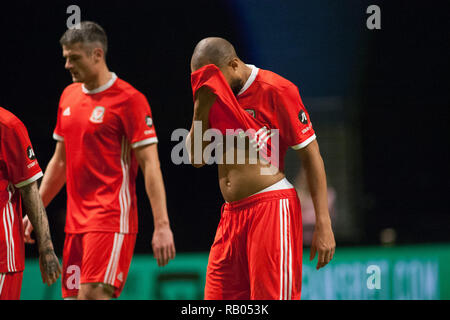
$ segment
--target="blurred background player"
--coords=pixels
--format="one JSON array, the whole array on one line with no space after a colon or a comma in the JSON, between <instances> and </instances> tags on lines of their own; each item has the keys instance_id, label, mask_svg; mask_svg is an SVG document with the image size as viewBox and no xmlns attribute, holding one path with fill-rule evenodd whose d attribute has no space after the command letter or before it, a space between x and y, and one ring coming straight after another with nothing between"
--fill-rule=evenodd
<instances>
[{"instance_id":1,"label":"blurred background player","mask_svg":"<svg viewBox=\"0 0 450 320\"><path fill-rule=\"evenodd\" d=\"M36 181L43 175L36 158L25 126L18 118L8 111L0 107L0 206L1 210L0 229L0 300L20 300L25 254L22 220L22 207L35 229L38 244L41 273L43 282L51 285L56 281L62 271L54 251L46 213L40 197Z\"/></svg>"},{"instance_id":2,"label":"blurred background player","mask_svg":"<svg viewBox=\"0 0 450 320\"><path fill-rule=\"evenodd\" d=\"M74 83L65 89L60 100L54 137L57 142L55 152L45 172L40 191L45 207L49 204L66 182L67 192L66 236L63 253L63 265L62 290L64 298L93 299L108 299L119 296L125 283L132 257L138 230L137 205L135 182L139 164L144 175L146 191L152 207L155 227L152 242L153 252L159 266L165 266L175 255L175 246L167 212L165 191L157 148L157 138L149 105L145 96L130 85L108 70L105 58L107 51L107 37L102 27L92 22L83 22L76 28L67 30L60 40L66 61L65 68L70 71ZM25 236L29 237L29 227Z\"/></svg>"},{"instance_id":3,"label":"blurred background player","mask_svg":"<svg viewBox=\"0 0 450 320\"><path fill-rule=\"evenodd\" d=\"M250 117L272 129L279 129L279 169L271 175L262 175L261 170L265 165L260 162L252 164L247 160L245 164L231 163L218 164L219 185L225 201L215 239L210 252L206 276L205 299L300 299L301 287L302 236L300 203L295 189L286 179L283 172L284 155L289 147L295 149L305 170L316 213L316 222L311 249L311 261L318 251L317 269L324 267L333 258L335 242L328 210L326 176L316 137L308 115L302 103L297 87L287 80L273 73L242 62L229 42L220 38L205 38L197 44L192 57L191 64L194 99L194 121L201 121L202 127L200 142L207 128L226 129L216 127L215 123L225 126L222 120L217 118L217 113L226 108L225 114L232 114L237 120ZM196 141L194 122L187 140ZM191 155L195 153L195 143L187 142ZM225 145L225 150L238 154L234 147ZM206 160L202 159L202 163L192 163L197 167L204 165ZM229 159L225 153L222 159ZM203 150L208 143L203 142Z\"/></svg>"}]
</instances>

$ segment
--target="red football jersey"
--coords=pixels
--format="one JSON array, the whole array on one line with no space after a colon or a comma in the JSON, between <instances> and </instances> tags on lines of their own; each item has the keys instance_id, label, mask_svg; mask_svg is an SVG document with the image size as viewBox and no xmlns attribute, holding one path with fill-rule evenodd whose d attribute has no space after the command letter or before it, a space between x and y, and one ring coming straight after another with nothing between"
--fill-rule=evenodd
<instances>
[{"instance_id":1,"label":"red football jersey","mask_svg":"<svg viewBox=\"0 0 450 320\"><path fill-rule=\"evenodd\" d=\"M0 107L0 206L1 210L0 231L0 273L17 272L24 270L24 247L22 217L21 200L20 192L17 188L23 187L39 179L43 174L36 159L27 131L24 125L18 118L8 111Z\"/></svg>"},{"instance_id":2,"label":"red football jersey","mask_svg":"<svg viewBox=\"0 0 450 320\"><path fill-rule=\"evenodd\" d=\"M265 143L260 145L263 157L281 170L284 170L284 157L289 146L297 150L305 147L316 138L309 116L302 102L298 89L293 83L270 71L259 69L252 65L248 65L252 70L251 75L237 96L233 94L223 75L215 65L207 65L194 72L191 76L191 81L194 97L197 90L203 86L208 86L217 96L217 100L211 108L209 116L210 127L220 130L225 135L227 129L241 129L245 131L252 129L257 132L256 141ZM278 142L273 141L269 132L273 132L278 129ZM278 148L278 161L274 162L275 157L271 157L274 148Z\"/></svg>"},{"instance_id":3,"label":"red football jersey","mask_svg":"<svg viewBox=\"0 0 450 320\"><path fill-rule=\"evenodd\" d=\"M94 231L129 233L138 233L137 202L135 191L135 182L138 169L138 164L132 149L158 142L148 102L144 95L112 73L112 78L108 83L97 89L89 91L80 83L71 84L64 91L60 100L56 127L53 136L55 140L64 142L66 151L66 169L67 211L65 232L70 233L82 233Z\"/></svg>"}]
</instances>

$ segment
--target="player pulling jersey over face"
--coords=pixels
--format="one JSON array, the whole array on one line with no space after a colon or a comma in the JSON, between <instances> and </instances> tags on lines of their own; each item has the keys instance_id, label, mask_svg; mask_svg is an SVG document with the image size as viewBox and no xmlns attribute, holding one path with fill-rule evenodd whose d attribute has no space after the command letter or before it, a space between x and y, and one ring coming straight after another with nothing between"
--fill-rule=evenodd
<instances>
[{"instance_id":1,"label":"player pulling jersey over face","mask_svg":"<svg viewBox=\"0 0 450 320\"><path fill-rule=\"evenodd\" d=\"M247 66L252 69L249 78L236 98L221 71L214 65L207 65L194 72L191 76L191 80L194 98L198 89L204 86L208 87L218 98L212 106L208 117L210 128L218 129L223 135L228 130L242 129L244 131L250 130L256 133L264 131L264 135L260 134L250 136L268 148L263 154L264 158L283 171L284 167L284 156L289 147L297 150L305 147L316 138L308 113L304 107L300 96L297 87L289 81L274 73L266 70L262 70L252 65ZM273 144L270 136L274 129L278 131L278 139ZM273 156L273 151L279 155L279 160Z\"/></svg>"},{"instance_id":2,"label":"player pulling jersey over face","mask_svg":"<svg viewBox=\"0 0 450 320\"><path fill-rule=\"evenodd\" d=\"M218 164L220 189L226 202L222 207L221 218L211 250L208 263L205 290L205 299L300 299L301 288L302 233L300 204L296 190L285 178L283 172L278 171L270 175L261 175L261 164L223 162ZM196 141L198 133L194 129L194 123L198 121L202 124L201 128L215 128L222 132L238 128L259 130L261 126L279 131L279 168L283 171L285 151L290 147L297 151L309 176L310 188L316 194L315 201L317 228L311 253L319 252L318 268L325 266L332 258L335 245L326 200L326 182L323 164L309 117L303 106L298 90L291 82L269 71L261 70L253 66L244 64L237 56L231 44L222 38L206 38L197 44L191 62L192 73L191 78L194 97L194 117L188 141ZM195 150L195 143L187 143L192 155ZM274 144L268 142L269 151L274 152ZM202 166L194 163L196 167Z\"/></svg>"}]
</instances>

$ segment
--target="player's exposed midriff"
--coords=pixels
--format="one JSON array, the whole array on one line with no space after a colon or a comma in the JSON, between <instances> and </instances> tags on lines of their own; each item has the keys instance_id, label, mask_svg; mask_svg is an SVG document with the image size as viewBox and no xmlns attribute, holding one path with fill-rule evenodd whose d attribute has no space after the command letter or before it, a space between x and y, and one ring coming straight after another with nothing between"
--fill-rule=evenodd
<instances>
[{"instance_id":1,"label":"player's exposed midriff","mask_svg":"<svg viewBox=\"0 0 450 320\"><path fill-rule=\"evenodd\" d=\"M258 159L256 164L251 164L247 144L245 151L245 163L241 164L237 162L238 154L238 147L224 148L223 160L224 164L218 164L218 171L220 190L226 202L231 202L243 199L262 190L283 179L285 176L283 172L276 170L272 175L262 174L262 169L266 169L270 166L259 161ZM234 160L232 164L227 164L225 159L228 152L233 152Z\"/></svg>"}]
</instances>

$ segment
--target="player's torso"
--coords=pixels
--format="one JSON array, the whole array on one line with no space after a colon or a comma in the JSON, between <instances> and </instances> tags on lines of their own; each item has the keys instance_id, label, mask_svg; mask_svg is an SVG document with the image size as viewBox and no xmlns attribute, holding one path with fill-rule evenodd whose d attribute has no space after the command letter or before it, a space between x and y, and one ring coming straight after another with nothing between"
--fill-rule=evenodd
<instances>
[{"instance_id":1,"label":"player's torso","mask_svg":"<svg viewBox=\"0 0 450 320\"><path fill-rule=\"evenodd\" d=\"M82 93L81 90L75 90L67 95L61 102L62 109L61 118L61 128L64 133L64 139L67 151L72 152L82 151L86 154L92 153L97 154L101 151L109 153L117 150L116 146L120 145L122 136L124 135L120 119L122 106L127 98L119 92L113 92L110 94L103 94L89 95Z\"/></svg>"},{"instance_id":2,"label":"player's torso","mask_svg":"<svg viewBox=\"0 0 450 320\"><path fill-rule=\"evenodd\" d=\"M2 231L2 226L11 226L11 218L14 217L17 219L21 216L20 208L20 196L19 191L14 187L9 178L5 162L1 151L0 154L0 240L1 242L5 235Z\"/></svg>"},{"instance_id":3,"label":"player's torso","mask_svg":"<svg viewBox=\"0 0 450 320\"><path fill-rule=\"evenodd\" d=\"M121 117L126 116L127 100L131 93L124 90L117 84L104 92L95 94L86 94L81 90L81 86L65 94L60 103L60 127L63 134L66 151L66 166L68 201L68 216L66 222L66 232L92 231L137 232L135 182L137 171L137 162L125 133Z\"/></svg>"},{"instance_id":4,"label":"player's torso","mask_svg":"<svg viewBox=\"0 0 450 320\"><path fill-rule=\"evenodd\" d=\"M284 174L269 165L258 160L256 164L252 164L251 160L254 158L249 151L249 145L246 141L245 160L245 165L240 163L225 165L219 165L219 183L222 194L225 200L229 202L236 201L247 197L279 181L284 178ZM242 109L255 119L258 126L255 130L259 132L259 146L263 147L263 142L268 143L265 138L271 135L271 131L278 128L278 122L274 110L275 107L273 95L273 90L269 90L264 85L260 83L261 77L260 73L264 70L259 70L254 82L243 93L236 96L238 102ZM232 152L235 156L239 151L238 143ZM226 159L229 148L225 147L223 159ZM269 148L272 148L271 139Z\"/></svg>"},{"instance_id":5,"label":"player's torso","mask_svg":"<svg viewBox=\"0 0 450 320\"><path fill-rule=\"evenodd\" d=\"M0 213L1 215L4 209L7 204L15 201L17 197L14 197L15 192L19 192L14 187L8 172L6 161L6 155L2 154L5 152L2 147L0 150ZM7 137L4 133L5 130L14 126L16 122L13 115L8 111L0 107L0 139L7 139ZM0 218L0 224L3 222ZM18 146L19 149L22 146Z\"/></svg>"},{"instance_id":6,"label":"player's torso","mask_svg":"<svg viewBox=\"0 0 450 320\"><path fill-rule=\"evenodd\" d=\"M286 86L290 85L290 82L284 78L268 70L259 69L256 77L253 83L241 94L236 97L239 104L243 109L260 123L264 127L268 129L263 132L263 135L267 134L273 136L270 140L270 152L275 151L278 153L279 160L276 167L284 168L284 156L289 146L283 133L282 123L279 117L280 112L276 109L280 107L278 100Z\"/></svg>"},{"instance_id":7,"label":"player's torso","mask_svg":"<svg viewBox=\"0 0 450 320\"><path fill-rule=\"evenodd\" d=\"M4 154L0 150L0 273L20 271L24 270L24 251L22 219L20 192L13 185L8 174ZM0 139L3 138L2 130L8 121L10 116L7 111L0 107Z\"/></svg>"},{"instance_id":8,"label":"player's torso","mask_svg":"<svg viewBox=\"0 0 450 320\"><path fill-rule=\"evenodd\" d=\"M267 71L259 69L256 77L253 83L242 93L236 96L236 98L240 106L249 114L263 125L267 126L268 129L276 129L278 125L275 112L275 103L274 92L276 89L270 86L266 85L264 81L268 76L265 72Z\"/></svg>"}]
</instances>

